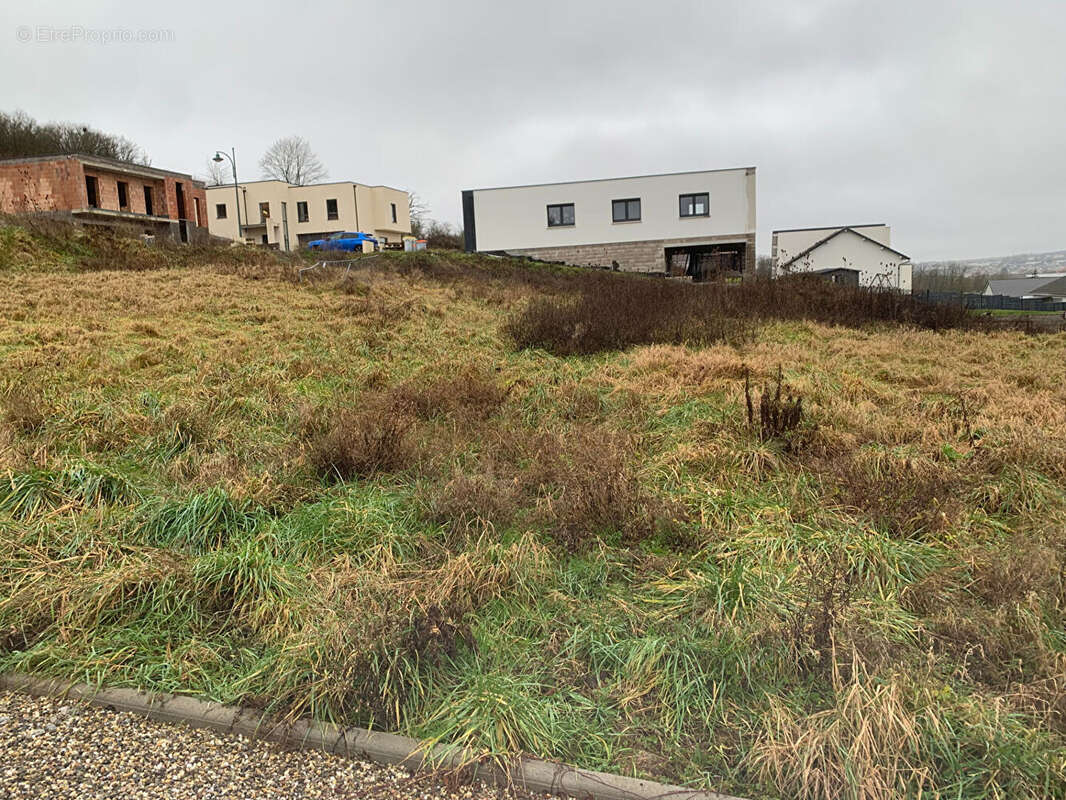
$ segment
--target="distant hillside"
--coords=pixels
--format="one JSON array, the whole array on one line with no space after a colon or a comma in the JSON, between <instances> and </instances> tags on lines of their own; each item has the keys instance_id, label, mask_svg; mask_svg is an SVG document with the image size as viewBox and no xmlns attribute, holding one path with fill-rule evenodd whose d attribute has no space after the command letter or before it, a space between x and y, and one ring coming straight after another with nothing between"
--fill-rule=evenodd
<instances>
[{"instance_id":1,"label":"distant hillside","mask_svg":"<svg viewBox=\"0 0 1066 800\"><path fill-rule=\"evenodd\" d=\"M1029 254L1021 254L999 257L959 260L919 262L914 265L918 270L933 270L955 265L965 266L968 273L994 274L1001 273L1021 274L1059 272L1066 272L1066 250L1052 252Z\"/></svg>"}]
</instances>

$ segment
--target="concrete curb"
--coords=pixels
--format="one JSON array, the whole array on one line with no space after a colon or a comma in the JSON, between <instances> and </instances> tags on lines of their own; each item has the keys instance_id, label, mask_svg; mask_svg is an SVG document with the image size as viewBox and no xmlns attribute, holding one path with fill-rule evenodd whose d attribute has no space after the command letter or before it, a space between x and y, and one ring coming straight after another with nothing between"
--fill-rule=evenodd
<instances>
[{"instance_id":1,"label":"concrete curb","mask_svg":"<svg viewBox=\"0 0 1066 800\"><path fill-rule=\"evenodd\" d=\"M379 763L400 765L413 771L455 768L470 762L464 753L439 745L428 750L417 740L399 735L301 720L294 723L279 723L260 711L221 704L178 695L146 693L130 689L105 689L53 679L40 679L16 674L0 675L0 689L37 696L65 697L83 701L95 706L133 713L154 720L242 735L304 748L319 749L346 757L355 757ZM588 770L531 758L521 758L507 771L483 763L474 767L475 777L500 785L512 785L534 792L548 792L595 800L742 800L725 795Z\"/></svg>"}]
</instances>

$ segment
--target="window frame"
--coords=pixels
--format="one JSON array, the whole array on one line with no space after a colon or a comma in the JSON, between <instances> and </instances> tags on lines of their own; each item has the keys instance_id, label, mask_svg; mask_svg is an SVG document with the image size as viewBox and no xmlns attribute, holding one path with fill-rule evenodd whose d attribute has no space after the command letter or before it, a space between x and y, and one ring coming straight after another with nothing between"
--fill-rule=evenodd
<instances>
[{"instance_id":1,"label":"window frame","mask_svg":"<svg viewBox=\"0 0 1066 800\"><path fill-rule=\"evenodd\" d=\"M263 223L270 218L270 205L269 201L265 201L258 204L260 223Z\"/></svg>"},{"instance_id":2,"label":"window frame","mask_svg":"<svg viewBox=\"0 0 1066 800\"><path fill-rule=\"evenodd\" d=\"M679 217L683 218L702 217L710 217L710 205L709 192L679 193ZM685 200L689 198L691 207L695 208L697 198L703 198L705 205L705 212L697 214L694 210L690 213L685 213Z\"/></svg>"},{"instance_id":3,"label":"window frame","mask_svg":"<svg viewBox=\"0 0 1066 800\"><path fill-rule=\"evenodd\" d=\"M397 224L397 207L396 203L390 203L391 209L391 220L393 224Z\"/></svg>"},{"instance_id":4,"label":"window frame","mask_svg":"<svg viewBox=\"0 0 1066 800\"><path fill-rule=\"evenodd\" d=\"M326 198L326 210L327 220L339 220L339 211L338 200L335 198ZM332 212L330 206L331 202L332 204Z\"/></svg>"},{"instance_id":5,"label":"window frame","mask_svg":"<svg viewBox=\"0 0 1066 800\"><path fill-rule=\"evenodd\" d=\"M632 198L622 198L612 200L612 223L619 223L638 222L642 220L642 204L640 196ZM622 204L623 212L623 218L619 219L616 214L616 210L617 204ZM636 217L630 216L630 204L636 203Z\"/></svg>"},{"instance_id":6,"label":"window frame","mask_svg":"<svg viewBox=\"0 0 1066 800\"><path fill-rule=\"evenodd\" d=\"M547 220L547 227L551 228L566 227L574 227L576 224L576 210L574 202L566 203L547 204L546 208ZM559 209L559 216L560 222L556 223L552 222L552 209ZM570 208L570 222L565 221L566 218L565 209Z\"/></svg>"},{"instance_id":7,"label":"window frame","mask_svg":"<svg viewBox=\"0 0 1066 800\"><path fill-rule=\"evenodd\" d=\"M228 208L226 203L216 203L216 219L228 219Z\"/></svg>"},{"instance_id":8,"label":"window frame","mask_svg":"<svg viewBox=\"0 0 1066 800\"><path fill-rule=\"evenodd\" d=\"M119 210L129 210L130 206L130 202L129 183L126 181L116 181L116 187Z\"/></svg>"},{"instance_id":9,"label":"window frame","mask_svg":"<svg viewBox=\"0 0 1066 800\"><path fill-rule=\"evenodd\" d=\"M100 208L100 185L98 177L94 175L86 175L85 178L87 206L91 208Z\"/></svg>"},{"instance_id":10,"label":"window frame","mask_svg":"<svg viewBox=\"0 0 1066 800\"><path fill-rule=\"evenodd\" d=\"M297 223L305 223L309 221L309 207L307 201L297 201L296 205L297 207Z\"/></svg>"}]
</instances>

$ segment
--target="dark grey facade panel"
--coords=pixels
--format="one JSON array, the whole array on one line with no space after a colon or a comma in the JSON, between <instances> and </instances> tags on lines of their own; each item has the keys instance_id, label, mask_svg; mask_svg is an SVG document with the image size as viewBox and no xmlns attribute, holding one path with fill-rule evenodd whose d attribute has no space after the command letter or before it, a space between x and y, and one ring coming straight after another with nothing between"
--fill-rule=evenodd
<instances>
[{"instance_id":1,"label":"dark grey facade panel","mask_svg":"<svg viewBox=\"0 0 1066 800\"><path fill-rule=\"evenodd\" d=\"M462 190L462 197L463 222L464 238L464 248L466 252L477 252L476 232L474 209L474 195L473 190Z\"/></svg>"}]
</instances>

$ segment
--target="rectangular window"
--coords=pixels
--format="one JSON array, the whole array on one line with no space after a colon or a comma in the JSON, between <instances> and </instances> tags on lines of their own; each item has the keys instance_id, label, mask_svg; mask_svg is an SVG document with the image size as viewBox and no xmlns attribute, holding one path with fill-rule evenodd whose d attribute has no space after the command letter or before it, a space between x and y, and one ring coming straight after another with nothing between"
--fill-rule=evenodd
<instances>
[{"instance_id":1,"label":"rectangular window","mask_svg":"<svg viewBox=\"0 0 1066 800\"><path fill-rule=\"evenodd\" d=\"M153 204L153 197L152 188L146 185L144 188L145 210L146 215L154 215Z\"/></svg>"},{"instance_id":2,"label":"rectangular window","mask_svg":"<svg viewBox=\"0 0 1066 800\"><path fill-rule=\"evenodd\" d=\"M397 207L395 203L391 203L391 219L392 223L397 223Z\"/></svg>"},{"instance_id":3,"label":"rectangular window","mask_svg":"<svg viewBox=\"0 0 1066 800\"><path fill-rule=\"evenodd\" d=\"M632 199L614 200L612 203L612 217L614 222L620 222L639 221L641 218L641 202L639 198Z\"/></svg>"},{"instance_id":4,"label":"rectangular window","mask_svg":"<svg viewBox=\"0 0 1066 800\"><path fill-rule=\"evenodd\" d=\"M573 203L567 204L547 205L547 218L549 227L571 226L575 225L575 207Z\"/></svg>"},{"instance_id":5,"label":"rectangular window","mask_svg":"<svg viewBox=\"0 0 1066 800\"><path fill-rule=\"evenodd\" d=\"M198 227L202 225L201 211L200 198L194 196L193 200L194 204L194 215L195 223Z\"/></svg>"},{"instance_id":6,"label":"rectangular window","mask_svg":"<svg viewBox=\"0 0 1066 800\"><path fill-rule=\"evenodd\" d=\"M266 220L270 218L269 202L259 202L259 208L260 222L264 222Z\"/></svg>"},{"instance_id":7,"label":"rectangular window","mask_svg":"<svg viewBox=\"0 0 1066 800\"><path fill-rule=\"evenodd\" d=\"M297 201L297 212L298 222L304 223L309 221L308 206L307 201Z\"/></svg>"},{"instance_id":8,"label":"rectangular window","mask_svg":"<svg viewBox=\"0 0 1066 800\"><path fill-rule=\"evenodd\" d=\"M224 203L216 204L216 219L227 219L227 205Z\"/></svg>"},{"instance_id":9,"label":"rectangular window","mask_svg":"<svg viewBox=\"0 0 1066 800\"><path fill-rule=\"evenodd\" d=\"M99 206L98 197L98 182L96 177L92 176L86 176L86 180L87 202L89 207L95 208Z\"/></svg>"},{"instance_id":10,"label":"rectangular window","mask_svg":"<svg viewBox=\"0 0 1066 800\"><path fill-rule=\"evenodd\" d=\"M118 181L117 185L119 209L128 209L129 205L128 192L128 182Z\"/></svg>"},{"instance_id":11,"label":"rectangular window","mask_svg":"<svg viewBox=\"0 0 1066 800\"><path fill-rule=\"evenodd\" d=\"M337 200L335 199L327 199L326 202L327 220L335 220L339 219Z\"/></svg>"},{"instance_id":12,"label":"rectangular window","mask_svg":"<svg viewBox=\"0 0 1066 800\"><path fill-rule=\"evenodd\" d=\"M705 216L709 216L709 193L697 193L695 194L685 194L679 195L680 217Z\"/></svg>"}]
</instances>

